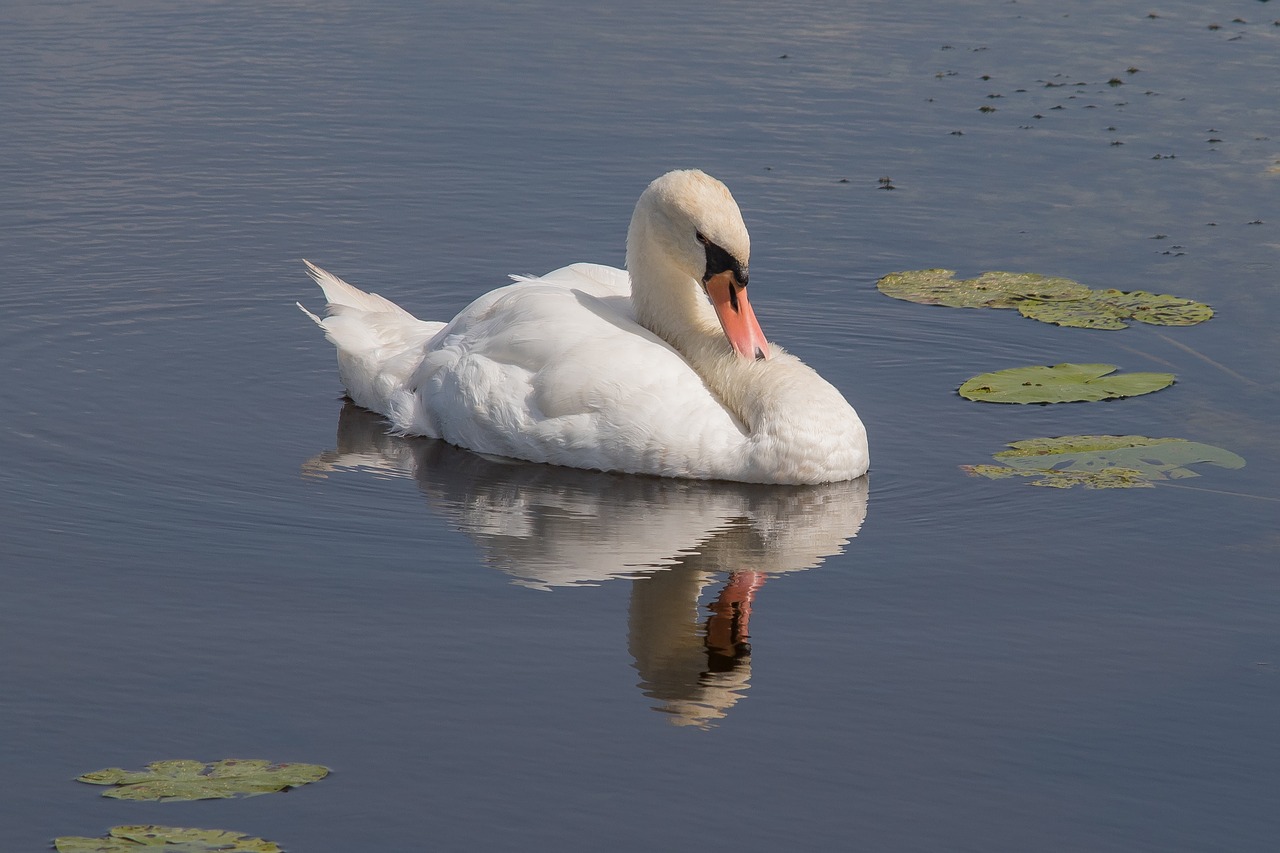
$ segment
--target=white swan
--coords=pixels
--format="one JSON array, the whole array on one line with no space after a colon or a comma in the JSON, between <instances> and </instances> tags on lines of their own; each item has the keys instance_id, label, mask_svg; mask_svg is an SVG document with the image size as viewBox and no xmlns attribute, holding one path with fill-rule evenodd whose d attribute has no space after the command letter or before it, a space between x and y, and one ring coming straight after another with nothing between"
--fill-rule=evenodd
<instances>
[{"instance_id":1,"label":"white swan","mask_svg":"<svg viewBox=\"0 0 1280 853\"><path fill-rule=\"evenodd\" d=\"M306 311L337 347L340 375L353 401L386 417L398 432L439 438L473 451L580 468L686 478L796 484L848 481L867 472L868 451L865 427L843 396L807 365L766 340L746 296L749 238L736 202L723 184L697 170L669 172L651 183L637 202L627 236L627 272L593 264L576 264L539 277L523 277L476 300L449 323L420 321L387 299L359 290L309 263L307 269L326 294L329 314L324 320Z\"/></svg>"}]
</instances>

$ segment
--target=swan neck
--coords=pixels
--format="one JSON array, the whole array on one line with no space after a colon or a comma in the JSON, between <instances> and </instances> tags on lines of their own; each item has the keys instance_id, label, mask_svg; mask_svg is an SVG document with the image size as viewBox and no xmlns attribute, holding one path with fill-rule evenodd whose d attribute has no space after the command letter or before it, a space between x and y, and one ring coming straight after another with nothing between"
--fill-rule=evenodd
<instances>
[{"instance_id":1,"label":"swan neck","mask_svg":"<svg viewBox=\"0 0 1280 853\"><path fill-rule=\"evenodd\" d=\"M764 363L738 357L726 336L701 283L678 262L660 238L665 232L642 200L633 218L628 234L626 263L631 281L633 306L637 322L664 340L681 354L712 392L750 430L769 417L762 409L764 402L758 394Z\"/></svg>"}]
</instances>

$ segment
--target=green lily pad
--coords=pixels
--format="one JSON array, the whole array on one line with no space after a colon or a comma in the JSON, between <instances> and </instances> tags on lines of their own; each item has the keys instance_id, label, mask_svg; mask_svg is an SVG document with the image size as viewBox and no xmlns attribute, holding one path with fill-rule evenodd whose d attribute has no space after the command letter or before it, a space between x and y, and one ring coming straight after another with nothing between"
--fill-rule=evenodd
<instances>
[{"instance_id":1,"label":"green lily pad","mask_svg":"<svg viewBox=\"0 0 1280 853\"><path fill-rule=\"evenodd\" d=\"M986 272L975 278L957 280L955 271L943 269L895 272L882 277L877 284L879 290L890 297L923 304L937 304L949 307L976 308L1013 308L1026 299L1048 302L1083 298L1092 292L1090 288L1066 278L1052 277L1031 273Z\"/></svg>"},{"instance_id":2,"label":"green lily pad","mask_svg":"<svg viewBox=\"0 0 1280 853\"><path fill-rule=\"evenodd\" d=\"M1154 484L1137 470L1122 468L1111 468L1090 472L1034 469L1024 470L999 465L981 464L960 466L968 473L993 479L1002 479L1012 477L1038 477L1030 485L1060 488L1069 488L1076 485L1097 489L1108 488L1154 488Z\"/></svg>"},{"instance_id":3,"label":"green lily pad","mask_svg":"<svg viewBox=\"0 0 1280 853\"><path fill-rule=\"evenodd\" d=\"M1037 320L1062 326L1110 330L1127 328L1126 320L1135 320L1154 325L1181 326L1198 324L1212 318L1214 311L1209 305L1192 300L1142 291L1096 290L1081 298L1065 302L1059 301L1026 300L1016 306L1022 315Z\"/></svg>"},{"instance_id":4,"label":"green lily pad","mask_svg":"<svg viewBox=\"0 0 1280 853\"><path fill-rule=\"evenodd\" d=\"M1144 291L1095 290L1069 279L1030 273L986 272L975 278L956 280L954 270L930 269L890 273L879 280L876 287L887 296L912 302L966 308L1016 308L1023 316L1056 325L1097 329L1123 329L1130 319L1156 325L1192 325L1213 317L1213 309L1206 304L1174 296L1148 293Z\"/></svg>"},{"instance_id":5,"label":"green lily pad","mask_svg":"<svg viewBox=\"0 0 1280 853\"><path fill-rule=\"evenodd\" d=\"M144 853L149 849L161 853L282 853L282 848L273 842L231 831L185 828L154 825L128 825L113 827L106 837L95 838L68 836L56 838L53 843L58 853Z\"/></svg>"},{"instance_id":6,"label":"green lily pad","mask_svg":"<svg viewBox=\"0 0 1280 853\"><path fill-rule=\"evenodd\" d=\"M1245 460L1236 454L1221 448L1177 438L1151 438L1139 436L1075 435L1055 438L1039 438L1009 443L1007 450L996 453L993 458L1004 465L980 465L962 466L969 474L995 479L1018 476L1037 477L1032 485L1056 487L1083 485L1089 488L1120 488L1149 487L1155 481L1199 476L1187 466L1204 463L1231 469L1243 468Z\"/></svg>"},{"instance_id":7,"label":"green lily pad","mask_svg":"<svg viewBox=\"0 0 1280 853\"><path fill-rule=\"evenodd\" d=\"M959 387L958 393L966 399L997 403L1049 403L1091 401L1137 396L1154 392L1173 384L1175 375L1167 373L1131 373L1112 375L1118 367L1106 364L1077 364L1065 363L1051 366L1033 366L1009 369L982 374L969 379Z\"/></svg>"},{"instance_id":8,"label":"green lily pad","mask_svg":"<svg viewBox=\"0 0 1280 853\"><path fill-rule=\"evenodd\" d=\"M264 760L226 759L208 764L191 760L154 761L143 771L128 771L117 768L110 768L81 775L77 780L91 784L116 786L104 792L103 796L128 800L165 801L228 798L278 792L322 779L329 773L329 769L319 765L292 763L274 763Z\"/></svg>"}]
</instances>

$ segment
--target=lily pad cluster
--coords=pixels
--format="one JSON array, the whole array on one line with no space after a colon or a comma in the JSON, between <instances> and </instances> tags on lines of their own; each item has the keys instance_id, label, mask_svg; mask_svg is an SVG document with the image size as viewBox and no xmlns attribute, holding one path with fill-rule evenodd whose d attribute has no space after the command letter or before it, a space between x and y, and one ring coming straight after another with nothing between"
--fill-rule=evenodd
<instances>
[{"instance_id":1,"label":"lily pad cluster","mask_svg":"<svg viewBox=\"0 0 1280 853\"><path fill-rule=\"evenodd\" d=\"M282 853L282 848L273 842L231 831L148 825L124 825L113 827L105 837L94 838L74 836L59 837L54 840L54 846L58 853Z\"/></svg>"},{"instance_id":2,"label":"lily pad cluster","mask_svg":"<svg viewBox=\"0 0 1280 853\"><path fill-rule=\"evenodd\" d=\"M329 774L328 768L319 765L294 763L274 763L265 760L226 759L208 764L192 760L173 760L152 762L143 771L129 771L118 768L111 768L84 774L77 781L110 787L102 796L127 800L158 801L220 799L278 792L320 780Z\"/></svg>"},{"instance_id":3,"label":"lily pad cluster","mask_svg":"<svg viewBox=\"0 0 1280 853\"><path fill-rule=\"evenodd\" d=\"M329 774L329 769L320 765L296 763L278 763L257 759L225 759L209 763L191 760L156 761L137 771L109 768L80 775L76 781L109 787L102 796L118 799L141 801L184 801L252 796L283 791L320 780ZM54 848L61 853L198 853L282 853L283 849L274 842L228 830L148 825L124 825L114 827L103 837L62 836L54 840Z\"/></svg>"},{"instance_id":4,"label":"lily pad cluster","mask_svg":"<svg viewBox=\"0 0 1280 853\"><path fill-rule=\"evenodd\" d=\"M957 280L955 271L944 268L890 273L879 280L876 287L887 296L912 302L966 308L1014 308L1025 317L1062 326L1110 330L1126 328L1130 320L1156 325L1175 326L1194 325L1213 317L1213 310L1209 305L1189 299L1140 291L1122 291L1111 289L1094 289L1069 279L1031 273L985 272L975 278Z\"/></svg>"},{"instance_id":5,"label":"lily pad cluster","mask_svg":"<svg viewBox=\"0 0 1280 853\"><path fill-rule=\"evenodd\" d=\"M1150 372L1116 374L1117 366L1107 364L1080 364L1065 363L1049 366L1033 366L1008 369L977 375L959 386L958 393L967 399L986 402L1023 404L1095 401L1143 395L1160 390L1174 383L1175 374Z\"/></svg>"},{"instance_id":6,"label":"lily pad cluster","mask_svg":"<svg viewBox=\"0 0 1280 853\"><path fill-rule=\"evenodd\" d=\"M969 474L994 479L1013 477L1032 477L1032 485L1062 488L1082 485L1088 488L1145 488L1160 480L1179 479L1200 476L1187 466L1205 463L1231 469L1243 468L1245 460L1231 451L1209 445L1177 438L1150 438L1141 436L1075 435L1053 438L1039 438L1013 442L1005 450L992 455L998 463L961 466Z\"/></svg>"},{"instance_id":7,"label":"lily pad cluster","mask_svg":"<svg viewBox=\"0 0 1280 853\"><path fill-rule=\"evenodd\" d=\"M877 281L878 290L891 297L911 302L962 308L1014 309L1025 317L1062 326L1110 330L1127 328L1129 320L1164 326L1195 325L1213 317L1210 305L1179 297L1146 292L1091 288L1070 279L1030 273L986 272L974 278L958 279L954 270L939 268L889 273ZM1034 485L1051 487L1122 488L1152 487L1155 481L1199 476L1187 466L1208 462L1226 468L1242 468L1245 460L1228 450L1182 439L1137 436L1077 435L1012 442L1007 450L993 454L997 463L961 466L972 475L990 478L1029 477ZM968 400L1016 404L1098 401L1150 394L1173 384L1176 377L1169 373L1117 373L1116 365L1063 363L1005 369L972 377L957 389Z\"/></svg>"},{"instance_id":8,"label":"lily pad cluster","mask_svg":"<svg viewBox=\"0 0 1280 853\"><path fill-rule=\"evenodd\" d=\"M912 302L962 308L1014 308L1024 300L1065 301L1082 299L1092 292L1090 288L1069 279L1026 273L986 272L975 278L957 280L955 271L944 268L890 273L879 280L876 286L888 296Z\"/></svg>"}]
</instances>

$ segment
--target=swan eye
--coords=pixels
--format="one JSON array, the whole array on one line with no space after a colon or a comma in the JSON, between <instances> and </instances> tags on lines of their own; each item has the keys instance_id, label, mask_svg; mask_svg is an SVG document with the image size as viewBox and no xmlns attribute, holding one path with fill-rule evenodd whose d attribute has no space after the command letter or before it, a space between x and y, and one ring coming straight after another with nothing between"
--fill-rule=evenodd
<instances>
[{"instance_id":1,"label":"swan eye","mask_svg":"<svg viewBox=\"0 0 1280 853\"><path fill-rule=\"evenodd\" d=\"M700 231L696 231L695 235L698 242L704 245L708 245L709 241Z\"/></svg>"}]
</instances>

